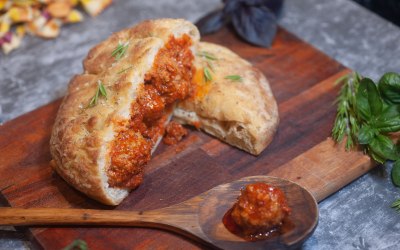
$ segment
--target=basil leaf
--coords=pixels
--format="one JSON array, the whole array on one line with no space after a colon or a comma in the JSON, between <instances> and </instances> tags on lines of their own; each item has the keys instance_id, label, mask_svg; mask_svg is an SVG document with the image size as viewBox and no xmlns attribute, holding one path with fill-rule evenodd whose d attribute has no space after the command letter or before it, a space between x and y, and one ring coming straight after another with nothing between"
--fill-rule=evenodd
<instances>
[{"instance_id":1,"label":"basil leaf","mask_svg":"<svg viewBox=\"0 0 400 250\"><path fill-rule=\"evenodd\" d=\"M239 9L240 9L242 4L243 4L242 1L238 0L224 0L225 5L223 9L223 12L227 15L231 15Z\"/></svg>"},{"instance_id":2,"label":"basil leaf","mask_svg":"<svg viewBox=\"0 0 400 250\"><path fill-rule=\"evenodd\" d=\"M202 36L203 35L213 33L217 31L223 27L225 25L226 21L224 17L224 13L220 10L216 10L205 16L198 21L196 23L196 27L197 26Z\"/></svg>"},{"instance_id":3,"label":"basil leaf","mask_svg":"<svg viewBox=\"0 0 400 250\"><path fill-rule=\"evenodd\" d=\"M390 103L400 104L400 75L396 73L390 72L388 72L383 75L379 81L379 90L382 96L385 100L386 101Z\"/></svg>"},{"instance_id":4,"label":"basil leaf","mask_svg":"<svg viewBox=\"0 0 400 250\"><path fill-rule=\"evenodd\" d=\"M275 36L277 30L276 17L269 9L264 6L249 6L243 5L232 14L232 22L235 29L241 38L252 44L264 47L270 47Z\"/></svg>"},{"instance_id":5,"label":"basil leaf","mask_svg":"<svg viewBox=\"0 0 400 250\"><path fill-rule=\"evenodd\" d=\"M377 116L382 112L383 104L381 99L376 85L372 80L367 78L363 78L360 83L357 93L356 98L357 108L362 118L367 121L373 116Z\"/></svg>"},{"instance_id":6,"label":"basil leaf","mask_svg":"<svg viewBox=\"0 0 400 250\"><path fill-rule=\"evenodd\" d=\"M368 100L368 92L367 88L365 84L360 84L356 94L356 104L357 110L360 116L365 120L369 120L369 119L371 116L371 111Z\"/></svg>"},{"instance_id":7,"label":"basil leaf","mask_svg":"<svg viewBox=\"0 0 400 250\"><path fill-rule=\"evenodd\" d=\"M375 128L380 132L385 132L383 133L392 132L396 132L400 130L400 106L395 105L391 105L386 108L385 109L382 113L382 114L377 117L374 121L373 123Z\"/></svg>"},{"instance_id":8,"label":"basil leaf","mask_svg":"<svg viewBox=\"0 0 400 250\"><path fill-rule=\"evenodd\" d=\"M376 136L375 136L370 142L368 146L369 149L373 154L374 159L381 163L382 163L387 159L392 160L396 160L398 156L397 152L397 148L389 137L380 134Z\"/></svg>"},{"instance_id":9,"label":"basil leaf","mask_svg":"<svg viewBox=\"0 0 400 250\"><path fill-rule=\"evenodd\" d=\"M283 5L283 0L264 0L264 3L266 7L268 7L277 17L280 13Z\"/></svg>"},{"instance_id":10,"label":"basil leaf","mask_svg":"<svg viewBox=\"0 0 400 250\"><path fill-rule=\"evenodd\" d=\"M375 83L371 80L367 78L364 78L361 82L361 84L365 84L367 86L368 94L368 101L371 108L371 114L375 116L380 115L382 111L383 105L383 103L378 91L378 89Z\"/></svg>"},{"instance_id":11,"label":"basil leaf","mask_svg":"<svg viewBox=\"0 0 400 250\"><path fill-rule=\"evenodd\" d=\"M394 162L393 167L391 173L392 181L396 186L400 186L400 160L398 160Z\"/></svg>"},{"instance_id":12,"label":"basil leaf","mask_svg":"<svg viewBox=\"0 0 400 250\"><path fill-rule=\"evenodd\" d=\"M359 144L369 144L374 137L376 133L376 131L369 126L368 125L363 125L359 131L358 136L358 140Z\"/></svg>"}]
</instances>

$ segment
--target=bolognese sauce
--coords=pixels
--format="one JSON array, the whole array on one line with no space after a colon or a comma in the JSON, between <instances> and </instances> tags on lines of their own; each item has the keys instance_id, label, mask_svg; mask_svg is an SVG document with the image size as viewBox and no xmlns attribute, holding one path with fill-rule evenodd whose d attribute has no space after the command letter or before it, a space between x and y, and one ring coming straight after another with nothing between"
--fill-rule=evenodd
<instances>
[{"instance_id":1,"label":"bolognese sauce","mask_svg":"<svg viewBox=\"0 0 400 250\"><path fill-rule=\"evenodd\" d=\"M173 106L176 101L185 99L192 95L193 91L192 81L192 77L195 70L193 64L194 57L190 49L192 41L188 35L184 35L180 38L170 37L169 40L163 48L159 50L151 70L145 75L144 82L144 87L140 90L135 102L131 106L131 119L125 129L119 132L111 147L111 163L107 170L108 182L111 187L129 188L134 189L142 182L143 174L143 168L150 159L152 149L160 136L164 133L167 120L170 112Z\"/></svg>"},{"instance_id":2,"label":"bolognese sauce","mask_svg":"<svg viewBox=\"0 0 400 250\"><path fill-rule=\"evenodd\" d=\"M278 232L283 223L291 211L287 204L286 198L282 190L276 187L271 186L265 183L260 182L260 183L249 184L243 189L234 206L224 215L223 222L226 228L231 232L247 240L252 241L266 239L274 233Z\"/></svg>"}]
</instances>

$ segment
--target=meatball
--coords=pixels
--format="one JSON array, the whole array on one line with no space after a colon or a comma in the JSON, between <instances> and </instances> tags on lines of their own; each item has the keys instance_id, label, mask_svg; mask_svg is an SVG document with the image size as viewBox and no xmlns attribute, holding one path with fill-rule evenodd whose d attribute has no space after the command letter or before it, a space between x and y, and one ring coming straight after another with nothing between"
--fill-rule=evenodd
<instances>
[{"instance_id":1,"label":"meatball","mask_svg":"<svg viewBox=\"0 0 400 250\"><path fill-rule=\"evenodd\" d=\"M273 187L265 183L255 183L247 185L244 189L241 190L241 194L238 198L237 202L233 206L231 214L232 218L237 225L241 227L244 232L249 235L269 231L281 225L285 217L290 214L290 208L288 207L284 193L279 188Z\"/></svg>"}]
</instances>

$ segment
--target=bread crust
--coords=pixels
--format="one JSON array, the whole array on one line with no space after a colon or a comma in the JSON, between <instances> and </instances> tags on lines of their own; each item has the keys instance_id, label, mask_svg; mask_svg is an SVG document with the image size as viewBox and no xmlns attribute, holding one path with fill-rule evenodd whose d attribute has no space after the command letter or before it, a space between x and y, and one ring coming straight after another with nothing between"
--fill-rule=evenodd
<instances>
[{"instance_id":1,"label":"bread crust","mask_svg":"<svg viewBox=\"0 0 400 250\"><path fill-rule=\"evenodd\" d=\"M199 40L199 34L197 28L189 22L181 19L160 19L145 21L135 26L113 34L109 38L92 48L83 62L84 72L72 78L69 84L67 92L60 107L54 124L50 141L50 149L53 160L55 171L74 187L89 196L105 204L117 205L128 195L129 189L113 188L108 186L105 170L111 160L109 155L110 145L116 135L130 119L130 106L143 86L144 76L151 68L158 51L163 47L171 35L178 38L185 34L189 35L195 43ZM107 98L100 97L96 106L88 107L90 100L95 94L99 83L103 84L107 91ZM118 60L111 56L117 45L129 43L125 54Z\"/></svg>"},{"instance_id":2,"label":"bread crust","mask_svg":"<svg viewBox=\"0 0 400 250\"><path fill-rule=\"evenodd\" d=\"M260 154L271 142L276 131L279 123L278 107L269 84L262 72L227 48L214 44L201 41L198 45L198 51L201 53L196 56L196 67L199 71L205 67L209 67L211 72L212 80L208 82L203 78L197 77L195 82L197 86L197 93L195 97L180 103L174 113L175 119L184 124L193 124L199 127L206 132L230 144L255 155ZM210 60L201 55L203 51L214 56L218 60ZM238 81L224 78L231 75L239 75L242 79Z\"/></svg>"}]
</instances>

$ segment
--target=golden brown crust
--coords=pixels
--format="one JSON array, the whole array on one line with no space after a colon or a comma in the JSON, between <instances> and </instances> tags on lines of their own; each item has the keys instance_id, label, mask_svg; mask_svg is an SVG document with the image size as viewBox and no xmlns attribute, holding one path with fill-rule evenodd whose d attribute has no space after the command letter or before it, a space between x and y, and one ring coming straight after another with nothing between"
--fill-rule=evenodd
<instances>
[{"instance_id":1,"label":"golden brown crust","mask_svg":"<svg viewBox=\"0 0 400 250\"><path fill-rule=\"evenodd\" d=\"M129 120L131 103L135 100L137 92L142 88L144 76L152 67L155 56L159 49L163 47L169 36L174 35L178 37L188 33L195 42L199 39L198 31L193 25L186 21L178 19L160 19L143 22L132 28L126 29L116 33L93 48L84 61L84 73L73 78L69 84L67 93L59 109L53 129L50 144L51 153L55 163L55 170L68 182L73 186L91 197L106 204L117 205L128 193L127 189L108 188L107 178L104 172L107 165L110 161L109 153L109 146L115 135L125 124ZM107 98L99 97L97 105L88 108L91 99L95 94L100 81L107 89ZM128 44L126 52L118 61L111 55L119 44ZM145 35L149 30L153 33Z\"/></svg>"},{"instance_id":2,"label":"golden brown crust","mask_svg":"<svg viewBox=\"0 0 400 250\"><path fill-rule=\"evenodd\" d=\"M228 143L244 150L250 153L257 155L263 151L271 141L276 131L279 121L278 110L277 105L269 85L263 74L249 63L228 49L221 46L209 43L201 42L198 46L198 51L208 52L217 58L217 60L208 60L201 56L197 56L196 61L196 67L200 70L205 67L211 68L209 64L210 62L213 69L210 69L212 77L212 81L208 82L203 78L197 77L196 82L198 89L197 95L193 99L182 102L174 112L175 117L181 122L191 124L200 124L200 128ZM242 77L242 81L236 81L224 78L230 75L238 75Z\"/></svg>"}]
</instances>

